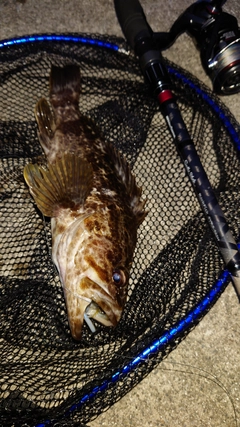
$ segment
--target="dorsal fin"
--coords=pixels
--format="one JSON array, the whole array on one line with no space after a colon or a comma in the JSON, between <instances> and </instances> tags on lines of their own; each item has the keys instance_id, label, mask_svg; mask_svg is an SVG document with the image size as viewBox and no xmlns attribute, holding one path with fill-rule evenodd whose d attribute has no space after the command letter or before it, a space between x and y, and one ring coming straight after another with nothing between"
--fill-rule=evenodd
<instances>
[{"instance_id":1,"label":"dorsal fin","mask_svg":"<svg viewBox=\"0 0 240 427\"><path fill-rule=\"evenodd\" d=\"M112 161L116 174L119 179L124 185L126 189L126 192L130 200L130 204L132 211L136 218L137 224L140 225L144 219L147 213L144 209L147 200L141 201L142 192L142 188L137 185L135 176L132 172L129 164L126 159L117 149L114 145L110 143L105 141L103 144L105 149L109 156Z\"/></svg>"},{"instance_id":2,"label":"dorsal fin","mask_svg":"<svg viewBox=\"0 0 240 427\"><path fill-rule=\"evenodd\" d=\"M53 217L56 216L61 208L68 208L76 209L82 205L83 205L93 186L93 173L91 165L86 160L71 153L66 153L55 163L48 166L48 170L46 170L42 167L35 164L28 164L24 169L24 178L29 187L31 193L38 207L45 216Z\"/></svg>"}]
</instances>

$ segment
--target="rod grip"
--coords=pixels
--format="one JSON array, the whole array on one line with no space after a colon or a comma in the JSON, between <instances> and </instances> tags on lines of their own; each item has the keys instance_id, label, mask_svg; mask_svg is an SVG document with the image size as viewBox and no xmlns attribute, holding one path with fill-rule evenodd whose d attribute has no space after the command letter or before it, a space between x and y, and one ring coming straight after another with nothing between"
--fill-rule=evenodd
<instances>
[{"instance_id":1,"label":"rod grip","mask_svg":"<svg viewBox=\"0 0 240 427\"><path fill-rule=\"evenodd\" d=\"M123 33L131 48L135 49L135 46L138 40L144 37L151 37L152 31L150 27L147 22L146 18L140 3L138 0L114 0L115 9L117 17Z\"/></svg>"}]
</instances>

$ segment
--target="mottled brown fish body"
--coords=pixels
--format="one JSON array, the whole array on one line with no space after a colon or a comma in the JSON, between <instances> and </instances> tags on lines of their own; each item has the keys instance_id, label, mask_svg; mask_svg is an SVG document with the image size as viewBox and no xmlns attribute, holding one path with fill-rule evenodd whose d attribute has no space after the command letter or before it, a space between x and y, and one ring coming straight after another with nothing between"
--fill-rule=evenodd
<instances>
[{"instance_id":1,"label":"mottled brown fish body","mask_svg":"<svg viewBox=\"0 0 240 427\"><path fill-rule=\"evenodd\" d=\"M69 323L72 335L77 340L81 339L84 314L107 326L116 326L120 319L126 298L128 279L137 237L137 228L145 216L144 204L141 200L141 190L137 185L126 161L113 146L105 141L96 126L89 118L82 116L79 110L80 74L78 67L69 66L64 68L52 67L50 79L50 99L52 110L45 99L41 99L36 106L35 113L39 130L39 139L45 153L48 165L47 169L37 165L26 165L24 172L24 176L37 205L44 215L51 217L52 237L52 258L58 270L64 291Z\"/></svg>"}]
</instances>

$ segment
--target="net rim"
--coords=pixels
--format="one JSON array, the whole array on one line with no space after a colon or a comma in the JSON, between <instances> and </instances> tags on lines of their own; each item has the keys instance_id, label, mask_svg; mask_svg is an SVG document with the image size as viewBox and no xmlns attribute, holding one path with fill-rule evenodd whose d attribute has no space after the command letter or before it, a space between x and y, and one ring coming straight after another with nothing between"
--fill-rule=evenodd
<instances>
[{"instance_id":1,"label":"net rim","mask_svg":"<svg viewBox=\"0 0 240 427\"><path fill-rule=\"evenodd\" d=\"M120 370L116 371L110 378L106 379L98 386L93 388L91 392L83 396L78 402L73 405L62 415L62 419L67 418L77 410L79 411L82 406L95 398L99 393L103 393L108 388L131 372L152 355L162 350L164 346L174 340L180 335L187 332L210 308L214 302L223 291L230 278L229 272L225 269L220 274L217 280L210 290L196 306L191 310L176 324L148 346L136 356ZM107 49L120 53L129 54L129 51L124 49L125 40L121 38L116 38L120 44L113 43L106 41L106 35L100 35L92 38L91 34L87 34L74 33L58 34L54 33L52 34L35 34L11 38L0 41L0 50L5 48L10 49L20 45L24 45L42 42L52 42L69 43L69 42L89 45ZM173 66L168 66L168 71L188 86L209 105L209 107L216 114L227 130L233 143L239 155L240 153L240 140L237 132L231 120L221 108L221 106L213 99L207 91L201 89L196 83L174 68L174 63ZM60 420L45 420L44 422L36 424L35 427L45 427L56 424Z\"/></svg>"},{"instance_id":2,"label":"net rim","mask_svg":"<svg viewBox=\"0 0 240 427\"><path fill-rule=\"evenodd\" d=\"M111 43L106 41L106 36L100 36L100 35L96 38L91 38L90 34L88 35L84 35L76 33L72 33L60 34L54 33L52 34L35 34L17 37L6 39L0 41L0 49L8 47L11 47L23 44L43 42L69 42L85 44L94 45L103 48L111 49L117 51L121 48L115 43Z\"/></svg>"}]
</instances>

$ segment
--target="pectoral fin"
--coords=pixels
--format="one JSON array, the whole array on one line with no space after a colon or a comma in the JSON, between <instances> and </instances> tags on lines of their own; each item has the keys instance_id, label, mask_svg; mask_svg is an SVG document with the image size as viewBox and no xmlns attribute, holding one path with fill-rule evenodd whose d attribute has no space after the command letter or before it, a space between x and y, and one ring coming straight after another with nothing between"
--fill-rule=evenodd
<instances>
[{"instance_id":1,"label":"pectoral fin","mask_svg":"<svg viewBox=\"0 0 240 427\"><path fill-rule=\"evenodd\" d=\"M45 216L53 217L56 216L61 208L67 208L76 209L82 205L83 205L92 188L93 182L93 173L91 165L83 158L77 157L73 154L67 153L55 163L48 166L48 170L46 170L42 167L35 164L28 164L24 169L24 178L38 207Z\"/></svg>"}]
</instances>

